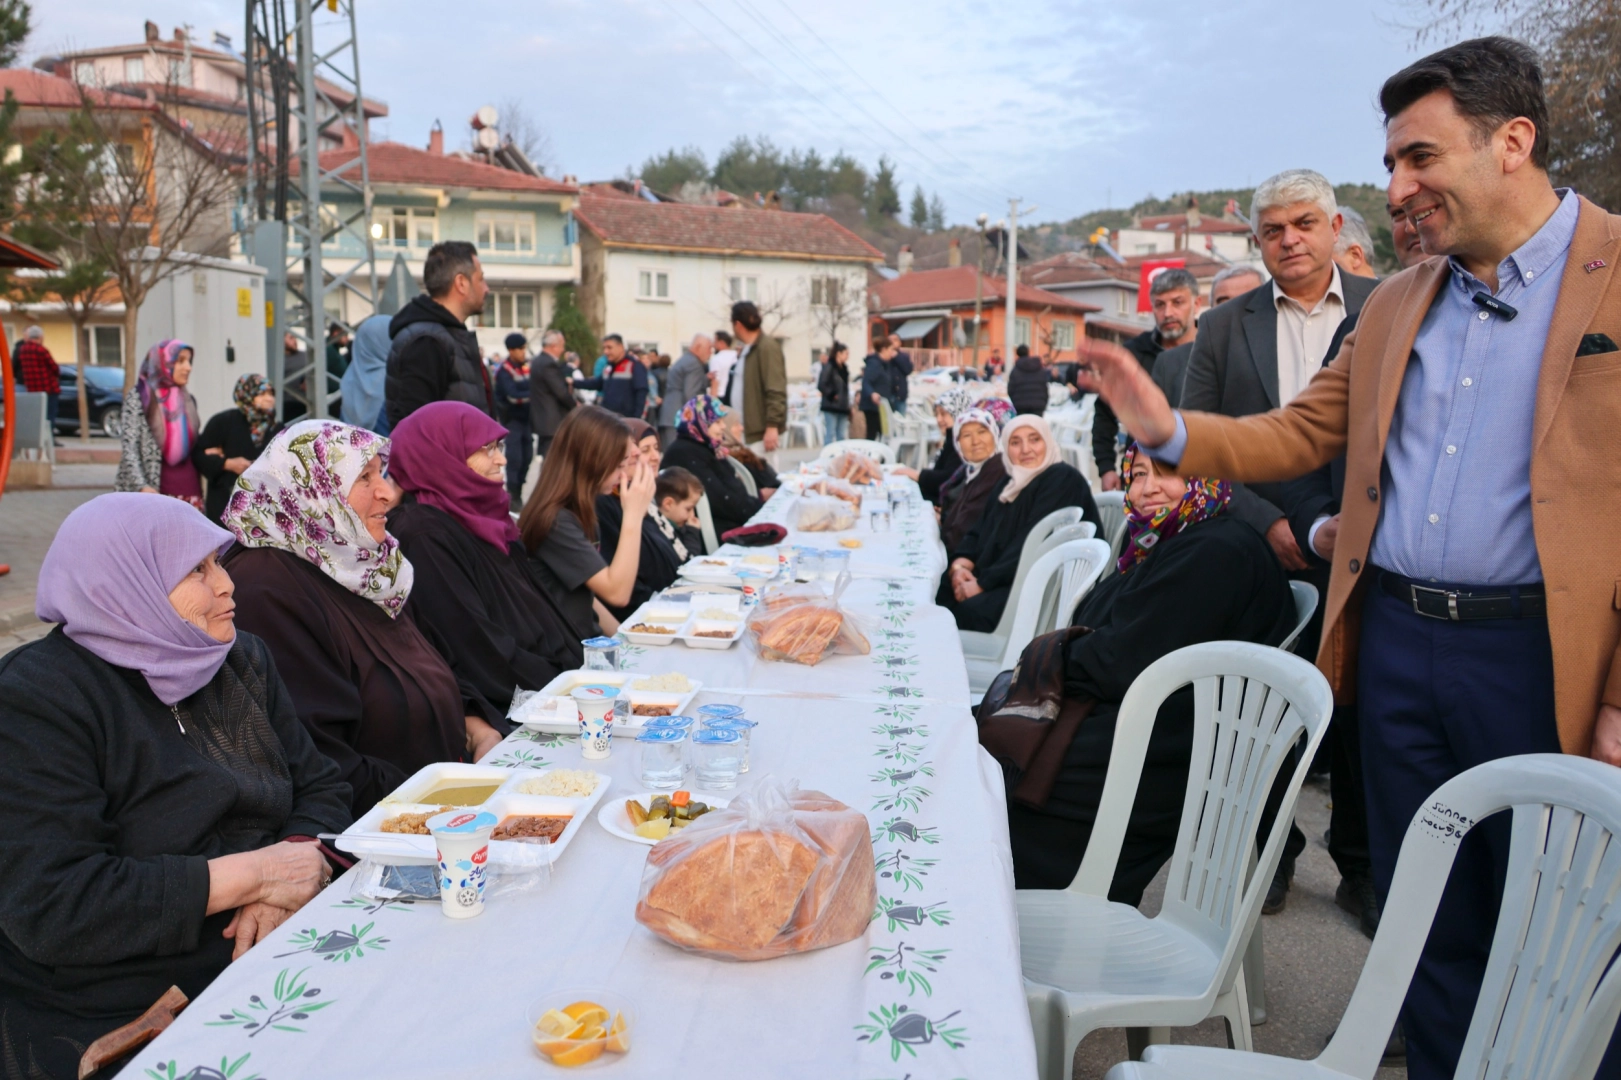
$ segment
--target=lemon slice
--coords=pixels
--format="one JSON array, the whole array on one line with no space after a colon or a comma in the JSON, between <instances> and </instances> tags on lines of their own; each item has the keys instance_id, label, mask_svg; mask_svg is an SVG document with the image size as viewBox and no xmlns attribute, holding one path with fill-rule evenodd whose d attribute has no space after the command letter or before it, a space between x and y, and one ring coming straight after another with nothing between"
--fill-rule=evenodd
<instances>
[{"instance_id":1,"label":"lemon slice","mask_svg":"<svg viewBox=\"0 0 1621 1080\"><path fill-rule=\"evenodd\" d=\"M609 1019L609 1013L604 1007L590 1002L579 1002L564 1008L564 1013L571 1017L578 1026L588 1028L598 1026L605 1028ZM570 1035L571 1038L591 1037L575 1032Z\"/></svg>"},{"instance_id":2,"label":"lemon slice","mask_svg":"<svg viewBox=\"0 0 1621 1080\"><path fill-rule=\"evenodd\" d=\"M651 819L636 826L634 830L636 836L657 841L666 838L669 834L673 824L669 818L659 818Z\"/></svg>"},{"instance_id":3,"label":"lemon slice","mask_svg":"<svg viewBox=\"0 0 1621 1080\"><path fill-rule=\"evenodd\" d=\"M551 1037L565 1037L574 1029L579 1026L576 1020L560 1010L553 1009L546 1012L537 1022L535 1027L540 1034Z\"/></svg>"},{"instance_id":4,"label":"lemon slice","mask_svg":"<svg viewBox=\"0 0 1621 1080\"><path fill-rule=\"evenodd\" d=\"M627 1053L629 1049L628 1029L622 1014L616 1013L613 1024L608 1033L606 1048L609 1052L620 1053Z\"/></svg>"}]
</instances>

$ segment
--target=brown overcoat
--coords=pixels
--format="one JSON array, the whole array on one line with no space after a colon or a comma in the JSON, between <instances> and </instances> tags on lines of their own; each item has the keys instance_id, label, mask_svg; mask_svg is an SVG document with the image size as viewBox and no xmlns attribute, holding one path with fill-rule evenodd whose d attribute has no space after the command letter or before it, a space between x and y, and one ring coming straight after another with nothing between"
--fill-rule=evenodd
<instances>
[{"instance_id":1,"label":"brown overcoat","mask_svg":"<svg viewBox=\"0 0 1621 1080\"><path fill-rule=\"evenodd\" d=\"M1535 540L1545 582L1554 668L1557 724L1564 752L1587 755L1600 703L1621 707L1621 517L1621 351L1576 356L1585 334L1604 334L1621 343L1621 277L1621 218L1583 200L1540 370L1532 437L1531 492ZM1355 331L1348 335L1340 352L1286 408L1238 419L1200 413L1184 413L1189 439L1178 471L1248 482L1278 481L1302 475L1346 453L1346 478L1318 663L1342 704L1354 700L1361 606L1373 533L1378 522L1382 458L1408 359L1424 316L1447 275L1445 260L1436 256L1387 280L1368 298Z\"/></svg>"}]
</instances>

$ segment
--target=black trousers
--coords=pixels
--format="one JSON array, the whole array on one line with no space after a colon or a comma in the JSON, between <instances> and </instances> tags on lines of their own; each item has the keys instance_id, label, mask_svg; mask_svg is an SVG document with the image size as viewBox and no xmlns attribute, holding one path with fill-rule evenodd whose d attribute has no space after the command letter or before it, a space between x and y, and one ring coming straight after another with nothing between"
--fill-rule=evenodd
<instances>
[{"instance_id":1,"label":"black trousers","mask_svg":"<svg viewBox=\"0 0 1621 1080\"><path fill-rule=\"evenodd\" d=\"M534 441L530 424L526 414L524 420L512 420L507 423L508 432L505 442L506 464L506 487L514 499L521 496L522 488L534 455Z\"/></svg>"},{"instance_id":2,"label":"black trousers","mask_svg":"<svg viewBox=\"0 0 1621 1080\"><path fill-rule=\"evenodd\" d=\"M1553 665L1546 619L1510 619L1451 622L1421 616L1371 582L1365 596L1359 656L1358 692L1372 868L1381 905L1388 895L1400 846L1414 815L1440 785L1473 766L1507 756L1561 751L1555 722ZM1462 841L1401 1013L1407 1040L1407 1068L1411 1080L1452 1078L1480 989L1505 885L1511 816L1502 812L1479 823ZM1613 1042L1597 1076L1621 1077L1621 1055Z\"/></svg>"}]
</instances>

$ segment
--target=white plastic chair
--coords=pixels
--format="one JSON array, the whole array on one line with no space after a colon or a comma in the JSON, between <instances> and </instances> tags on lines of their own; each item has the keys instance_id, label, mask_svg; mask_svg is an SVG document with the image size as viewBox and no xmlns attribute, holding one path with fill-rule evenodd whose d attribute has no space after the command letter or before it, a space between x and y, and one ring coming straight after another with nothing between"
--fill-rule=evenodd
<instances>
[{"instance_id":1,"label":"white plastic chair","mask_svg":"<svg viewBox=\"0 0 1621 1080\"><path fill-rule=\"evenodd\" d=\"M1291 632L1278 647L1286 651L1290 651L1316 611L1319 601L1318 591L1316 587L1304 581L1290 581L1290 588L1297 615L1297 621Z\"/></svg>"},{"instance_id":2,"label":"white plastic chair","mask_svg":"<svg viewBox=\"0 0 1621 1080\"><path fill-rule=\"evenodd\" d=\"M1306 770L1327 727L1332 707L1331 689L1315 667L1281 650L1249 643L1224 641L1195 645L1170 653L1139 674L1121 704L1096 824L1078 873L1068 889L1016 891L1026 995L1036 1039L1039 1073L1046 1080L1069 1076L1074 1052L1082 1038L1095 1028L1126 1027L1130 1045L1168 1041L1170 1027L1192 1026L1215 1014L1225 1018L1232 1043L1248 1050L1251 1038L1241 959L1279 859ZM1150 920L1135 907L1107 901L1156 716L1166 697L1191 682L1194 690L1193 751L1182 817L1161 912ZM1249 873L1259 814L1290 752L1303 736L1305 744L1254 872Z\"/></svg>"},{"instance_id":3,"label":"white plastic chair","mask_svg":"<svg viewBox=\"0 0 1621 1080\"><path fill-rule=\"evenodd\" d=\"M696 509L699 518L700 528L707 553L713 553L718 549L720 543L713 520L710 505L707 494L702 494L698 502Z\"/></svg>"},{"instance_id":4,"label":"white plastic chair","mask_svg":"<svg viewBox=\"0 0 1621 1080\"><path fill-rule=\"evenodd\" d=\"M846 451L856 452L885 464L894 464L895 458L893 450L885 443L868 439L846 439L835 441L824 446L818 456L819 460L829 460Z\"/></svg>"},{"instance_id":5,"label":"white plastic chair","mask_svg":"<svg viewBox=\"0 0 1621 1080\"><path fill-rule=\"evenodd\" d=\"M1074 605L1099 579L1109 564L1107 545L1095 538L1075 538L1046 548L1032 564L1018 591L1010 594L1006 612L1011 614L1011 625L1000 654L994 658L966 657L971 695L976 700L981 697L999 672L1011 669L1034 637L1054 630L1060 612L1072 612Z\"/></svg>"},{"instance_id":6,"label":"white plastic chair","mask_svg":"<svg viewBox=\"0 0 1621 1080\"><path fill-rule=\"evenodd\" d=\"M1111 543L1113 554L1118 558L1123 540L1126 517L1123 491L1094 492L1094 500L1099 513L1101 524L1099 535Z\"/></svg>"},{"instance_id":7,"label":"white plastic chair","mask_svg":"<svg viewBox=\"0 0 1621 1080\"><path fill-rule=\"evenodd\" d=\"M750 495L759 498L758 485L751 471L734 457L729 456L725 459L729 462L745 488Z\"/></svg>"},{"instance_id":8,"label":"white plastic chair","mask_svg":"<svg viewBox=\"0 0 1621 1080\"><path fill-rule=\"evenodd\" d=\"M886 400L880 400L880 413L885 445L890 447L897 462L905 463L908 450L915 456L921 457L922 441L915 424L905 413L895 413ZM917 462L917 467L921 468L921 462Z\"/></svg>"},{"instance_id":9,"label":"white plastic chair","mask_svg":"<svg viewBox=\"0 0 1621 1080\"><path fill-rule=\"evenodd\" d=\"M1019 562L1009 593L1010 603L1006 606L995 630L990 632L970 631L958 631L965 658L977 658L997 662L1005 650L1006 638L1011 631L1013 608L1011 598L1019 595L1029 568L1040 555L1044 546L1058 529L1081 522L1082 510L1078 507L1065 507L1051 513L1036 523L1027 536L1021 551Z\"/></svg>"},{"instance_id":10,"label":"white plastic chair","mask_svg":"<svg viewBox=\"0 0 1621 1080\"><path fill-rule=\"evenodd\" d=\"M1441 786L1414 818L1404 838L1383 918L1341 1023L1323 1053L1309 1061L1195 1046L1153 1046L1138 1061L1115 1065L1106 1080L1238 1080L1368 1080L1373 1077L1427 937L1462 835L1475 823L1498 811L1512 808L1513 822L1505 891L1483 983L1454 1077L1533 1077L1542 1080L1591 1080L1621 1016L1621 966L1611 964L1621 943L1621 789L1615 767L1570 755L1540 754L1499 759L1470 769Z\"/></svg>"}]
</instances>

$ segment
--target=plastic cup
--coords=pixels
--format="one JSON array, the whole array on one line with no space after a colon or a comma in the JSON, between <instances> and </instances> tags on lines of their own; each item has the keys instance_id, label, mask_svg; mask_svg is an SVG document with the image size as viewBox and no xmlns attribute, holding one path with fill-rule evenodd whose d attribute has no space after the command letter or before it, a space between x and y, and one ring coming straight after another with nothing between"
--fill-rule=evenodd
<instances>
[{"instance_id":1,"label":"plastic cup","mask_svg":"<svg viewBox=\"0 0 1621 1080\"><path fill-rule=\"evenodd\" d=\"M610 756L614 711L620 695L619 687L597 684L575 687L570 694L576 707L580 729L580 741L583 757L590 759L604 759Z\"/></svg>"},{"instance_id":2,"label":"plastic cup","mask_svg":"<svg viewBox=\"0 0 1621 1080\"><path fill-rule=\"evenodd\" d=\"M697 786L705 790L724 791L735 787L742 769L743 749L741 736L736 731L708 729L700 732L689 741L689 753L694 770Z\"/></svg>"},{"instance_id":3,"label":"plastic cup","mask_svg":"<svg viewBox=\"0 0 1621 1080\"><path fill-rule=\"evenodd\" d=\"M744 608L755 607L759 602L768 576L749 569L738 569L737 574L741 584L742 601Z\"/></svg>"},{"instance_id":4,"label":"plastic cup","mask_svg":"<svg viewBox=\"0 0 1621 1080\"><path fill-rule=\"evenodd\" d=\"M475 917L483 913L486 882L489 839L498 819L492 813L469 810L456 810L436 815L425 823L436 844L440 882L440 895L443 913L448 917L462 919Z\"/></svg>"},{"instance_id":5,"label":"plastic cup","mask_svg":"<svg viewBox=\"0 0 1621 1080\"><path fill-rule=\"evenodd\" d=\"M701 706L695 711L700 728L707 728L716 720L740 716L744 715L744 709L737 705L716 703Z\"/></svg>"},{"instance_id":6,"label":"plastic cup","mask_svg":"<svg viewBox=\"0 0 1621 1080\"><path fill-rule=\"evenodd\" d=\"M739 771L746 774L749 770L749 751L752 731L758 724L739 715L714 718L704 721L703 731L736 731L742 740L742 757Z\"/></svg>"},{"instance_id":7,"label":"plastic cup","mask_svg":"<svg viewBox=\"0 0 1621 1080\"><path fill-rule=\"evenodd\" d=\"M650 789L671 790L679 787L685 775L684 744L687 731L678 727L648 727L636 740L639 775L643 784Z\"/></svg>"},{"instance_id":8,"label":"plastic cup","mask_svg":"<svg viewBox=\"0 0 1621 1080\"><path fill-rule=\"evenodd\" d=\"M619 671L619 639L611 637L596 637L583 640L584 658L583 669L595 671Z\"/></svg>"},{"instance_id":9,"label":"plastic cup","mask_svg":"<svg viewBox=\"0 0 1621 1080\"><path fill-rule=\"evenodd\" d=\"M694 718L690 716L659 716L646 718L643 725L644 729L667 728L674 729L689 733L697 728Z\"/></svg>"},{"instance_id":10,"label":"plastic cup","mask_svg":"<svg viewBox=\"0 0 1621 1080\"><path fill-rule=\"evenodd\" d=\"M869 520L871 531L877 533L890 531L891 525L891 513L889 509L873 509L869 515Z\"/></svg>"},{"instance_id":11,"label":"plastic cup","mask_svg":"<svg viewBox=\"0 0 1621 1080\"><path fill-rule=\"evenodd\" d=\"M824 554L820 550L812 548L804 548L798 553L798 577L803 580L812 581L820 577L823 572Z\"/></svg>"},{"instance_id":12,"label":"plastic cup","mask_svg":"<svg viewBox=\"0 0 1621 1080\"><path fill-rule=\"evenodd\" d=\"M824 551L822 565L822 578L829 580L835 580L849 568L850 552L845 549Z\"/></svg>"}]
</instances>

